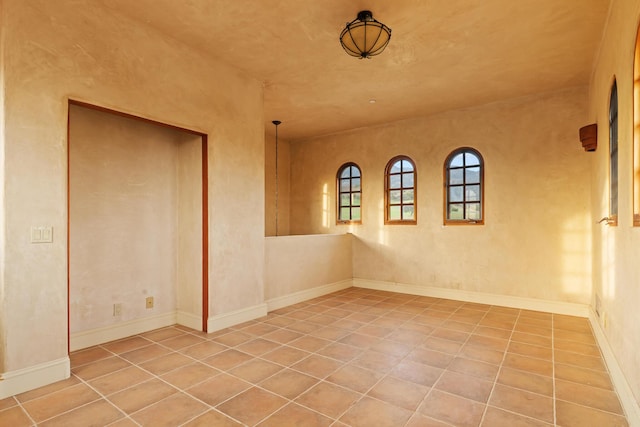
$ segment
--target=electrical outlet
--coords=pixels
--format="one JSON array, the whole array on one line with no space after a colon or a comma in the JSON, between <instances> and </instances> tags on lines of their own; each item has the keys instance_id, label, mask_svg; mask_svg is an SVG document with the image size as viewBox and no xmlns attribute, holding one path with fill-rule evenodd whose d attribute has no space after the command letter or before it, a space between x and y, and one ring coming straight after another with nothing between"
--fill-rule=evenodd
<instances>
[{"instance_id":1,"label":"electrical outlet","mask_svg":"<svg viewBox=\"0 0 640 427\"><path fill-rule=\"evenodd\" d=\"M49 226L32 226L30 232L30 239L31 243L53 243L53 227Z\"/></svg>"},{"instance_id":2,"label":"electrical outlet","mask_svg":"<svg viewBox=\"0 0 640 427\"><path fill-rule=\"evenodd\" d=\"M154 307L154 297L151 296L146 298L146 308L149 309Z\"/></svg>"},{"instance_id":3,"label":"electrical outlet","mask_svg":"<svg viewBox=\"0 0 640 427\"><path fill-rule=\"evenodd\" d=\"M122 304L120 303L117 303L113 304L113 315L114 317L121 316L122 312Z\"/></svg>"}]
</instances>

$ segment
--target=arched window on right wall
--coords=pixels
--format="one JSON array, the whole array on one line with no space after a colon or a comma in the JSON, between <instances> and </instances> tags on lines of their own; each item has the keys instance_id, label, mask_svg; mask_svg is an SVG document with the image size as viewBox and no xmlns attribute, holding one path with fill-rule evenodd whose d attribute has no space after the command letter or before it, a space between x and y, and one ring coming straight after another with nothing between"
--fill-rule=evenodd
<instances>
[{"instance_id":1,"label":"arched window on right wall","mask_svg":"<svg viewBox=\"0 0 640 427\"><path fill-rule=\"evenodd\" d=\"M610 162L609 173L610 189L609 218L608 225L617 225L618 221L618 145L618 104L617 85L615 79L611 89L609 109L609 158Z\"/></svg>"},{"instance_id":2,"label":"arched window on right wall","mask_svg":"<svg viewBox=\"0 0 640 427\"><path fill-rule=\"evenodd\" d=\"M639 26L636 39L634 61L634 67L633 74L634 78L633 87L633 150L633 222L634 226L640 226L640 28Z\"/></svg>"},{"instance_id":3,"label":"arched window on right wall","mask_svg":"<svg viewBox=\"0 0 640 427\"><path fill-rule=\"evenodd\" d=\"M484 224L484 162L479 152L473 148L463 147L455 150L447 157L444 167L444 225L468 224Z\"/></svg>"}]
</instances>

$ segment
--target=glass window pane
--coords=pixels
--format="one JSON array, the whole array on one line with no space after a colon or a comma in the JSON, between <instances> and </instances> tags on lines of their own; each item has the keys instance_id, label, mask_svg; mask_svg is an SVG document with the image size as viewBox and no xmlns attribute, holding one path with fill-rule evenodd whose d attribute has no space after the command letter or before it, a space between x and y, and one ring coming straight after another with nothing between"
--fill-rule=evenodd
<instances>
[{"instance_id":1,"label":"glass window pane","mask_svg":"<svg viewBox=\"0 0 640 427\"><path fill-rule=\"evenodd\" d=\"M342 207L351 205L350 204L350 194L348 193L342 193L340 199L340 206Z\"/></svg>"},{"instance_id":2,"label":"glass window pane","mask_svg":"<svg viewBox=\"0 0 640 427\"><path fill-rule=\"evenodd\" d=\"M400 220L401 218L401 211L400 206L390 206L389 211L389 220Z\"/></svg>"},{"instance_id":3,"label":"glass window pane","mask_svg":"<svg viewBox=\"0 0 640 427\"><path fill-rule=\"evenodd\" d=\"M469 202L470 201L474 202L476 201L480 201L480 186L478 185L472 185L470 186L466 186L466 192L465 201Z\"/></svg>"},{"instance_id":4,"label":"glass window pane","mask_svg":"<svg viewBox=\"0 0 640 427\"><path fill-rule=\"evenodd\" d=\"M361 208L357 207L356 208L352 208L352 220L359 221L361 218Z\"/></svg>"},{"instance_id":5,"label":"glass window pane","mask_svg":"<svg viewBox=\"0 0 640 427\"><path fill-rule=\"evenodd\" d=\"M463 182L463 173L464 169L451 169L449 172L449 184L451 185L462 184Z\"/></svg>"},{"instance_id":6,"label":"glass window pane","mask_svg":"<svg viewBox=\"0 0 640 427\"><path fill-rule=\"evenodd\" d=\"M340 220L350 220L350 208L346 207L347 208L341 208L340 211Z\"/></svg>"},{"instance_id":7,"label":"glass window pane","mask_svg":"<svg viewBox=\"0 0 640 427\"><path fill-rule=\"evenodd\" d=\"M449 192L449 202L462 202L463 200L463 188L462 186L459 186L455 187L450 187Z\"/></svg>"},{"instance_id":8,"label":"glass window pane","mask_svg":"<svg viewBox=\"0 0 640 427\"><path fill-rule=\"evenodd\" d=\"M357 167L353 166L351 166L351 177L360 177L360 171Z\"/></svg>"},{"instance_id":9,"label":"glass window pane","mask_svg":"<svg viewBox=\"0 0 640 427\"><path fill-rule=\"evenodd\" d=\"M451 204L450 206L449 204L448 214L448 218L453 220L462 219L463 219L464 209L464 205L462 204Z\"/></svg>"},{"instance_id":10,"label":"glass window pane","mask_svg":"<svg viewBox=\"0 0 640 427\"><path fill-rule=\"evenodd\" d=\"M414 186L414 174L412 173L404 173L406 174L402 174L402 187L405 188L413 188Z\"/></svg>"},{"instance_id":11,"label":"glass window pane","mask_svg":"<svg viewBox=\"0 0 640 427\"><path fill-rule=\"evenodd\" d=\"M401 188L401 175L390 175L389 178L389 188L393 189L397 189Z\"/></svg>"},{"instance_id":12,"label":"glass window pane","mask_svg":"<svg viewBox=\"0 0 640 427\"><path fill-rule=\"evenodd\" d=\"M414 190L403 190L402 193L402 203L406 204L407 203L411 203L411 205L414 201Z\"/></svg>"},{"instance_id":13,"label":"glass window pane","mask_svg":"<svg viewBox=\"0 0 640 427\"><path fill-rule=\"evenodd\" d=\"M480 220L481 218L481 214L480 203L468 203L470 204L466 204L466 219L473 220Z\"/></svg>"},{"instance_id":14,"label":"glass window pane","mask_svg":"<svg viewBox=\"0 0 640 427\"><path fill-rule=\"evenodd\" d=\"M347 167L346 169L345 167L341 173L340 177L343 178L349 178L350 176L350 168Z\"/></svg>"},{"instance_id":15,"label":"glass window pane","mask_svg":"<svg viewBox=\"0 0 640 427\"><path fill-rule=\"evenodd\" d=\"M341 179L340 182L340 191L343 192L349 192L350 190L350 179Z\"/></svg>"},{"instance_id":16,"label":"glass window pane","mask_svg":"<svg viewBox=\"0 0 640 427\"><path fill-rule=\"evenodd\" d=\"M479 158L474 154L466 151L465 156L465 166L473 166L480 165L480 163Z\"/></svg>"},{"instance_id":17,"label":"glass window pane","mask_svg":"<svg viewBox=\"0 0 640 427\"><path fill-rule=\"evenodd\" d=\"M401 163L400 161L396 161L392 166L390 170L390 173L400 173L401 171Z\"/></svg>"},{"instance_id":18,"label":"glass window pane","mask_svg":"<svg viewBox=\"0 0 640 427\"><path fill-rule=\"evenodd\" d=\"M389 192L389 203L392 204L400 204L401 202L401 191L399 190L394 190Z\"/></svg>"},{"instance_id":19,"label":"glass window pane","mask_svg":"<svg viewBox=\"0 0 640 427\"><path fill-rule=\"evenodd\" d=\"M609 210L611 215L618 215L618 106L617 83L614 81L611 91L609 114L609 126L610 148L610 196Z\"/></svg>"},{"instance_id":20,"label":"glass window pane","mask_svg":"<svg viewBox=\"0 0 640 427\"><path fill-rule=\"evenodd\" d=\"M459 167L463 166L463 154L458 154L452 159L450 163L450 167Z\"/></svg>"},{"instance_id":21,"label":"glass window pane","mask_svg":"<svg viewBox=\"0 0 640 427\"><path fill-rule=\"evenodd\" d=\"M466 181L467 184L473 184L480 183L480 167L470 167L472 168L467 168L465 169Z\"/></svg>"},{"instance_id":22,"label":"glass window pane","mask_svg":"<svg viewBox=\"0 0 640 427\"><path fill-rule=\"evenodd\" d=\"M462 149L451 156L449 162L445 165L447 193L446 220L482 220L482 164L480 155L472 149Z\"/></svg>"},{"instance_id":23,"label":"glass window pane","mask_svg":"<svg viewBox=\"0 0 640 427\"><path fill-rule=\"evenodd\" d=\"M412 163L406 160L402 160L402 171L405 172L409 172L413 171L413 168Z\"/></svg>"},{"instance_id":24,"label":"glass window pane","mask_svg":"<svg viewBox=\"0 0 640 427\"><path fill-rule=\"evenodd\" d=\"M408 205L410 206L405 205L404 207L403 205L403 220L413 220L414 218L414 206L412 205Z\"/></svg>"},{"instance_id":25,"label":"glass window pane","mask_svg":"<svg viewBox=\"0 0 640 427\"><path fill-rule=\"evenodd\" d=\"M361 181L361 179L359 178L353 178L351 182L352 186L351 189L351 191L360 191Z\"/></svg>"},{"instance_id":26,"label":"glass window pane","mask_svg":"<svg viewBox=\"0 0 640 427\"><path fill-rule=\"evenodd\" d=\"M361 194L359 193L352 193L351 204L353 206L360 206L361 204Z\"/></svg>"}]
</instances>

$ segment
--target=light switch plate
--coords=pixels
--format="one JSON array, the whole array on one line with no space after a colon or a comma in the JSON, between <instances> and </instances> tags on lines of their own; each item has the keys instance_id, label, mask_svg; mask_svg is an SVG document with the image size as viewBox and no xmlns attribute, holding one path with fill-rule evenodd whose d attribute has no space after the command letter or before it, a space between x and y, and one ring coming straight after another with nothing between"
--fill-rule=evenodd
<instances>
[{"instance_id":1,"label":"light switch plate","mask_svg":"<svg viewBox=\"0 0 640 427\"><path fill-rule=\"evenodd\" d=\"M30 232L30 239L31 243L53 243L53 226L32 226Z\"/></svg>"}]
</instances>

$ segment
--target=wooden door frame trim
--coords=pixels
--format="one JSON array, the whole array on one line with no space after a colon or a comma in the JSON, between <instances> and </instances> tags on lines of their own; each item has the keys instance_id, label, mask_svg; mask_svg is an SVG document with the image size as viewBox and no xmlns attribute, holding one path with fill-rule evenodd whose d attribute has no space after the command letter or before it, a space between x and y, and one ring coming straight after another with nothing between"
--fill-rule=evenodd
<instances>
[{"instance_id":1,"label":"wooden door frame trim","mask_svg":"<svg viewBox=\"0 0 640 427\"><path fill-rule=\"evenodd\" d=\"M70 168L70 106L74 105L147 123L188 133L201 138L202 182L202 210L201 214L202 232L202 331L207 332L208 325L209 303L209 226L208 185L208 135L202 132L142 117L105 107L69 98L67 108L67 140L66 144L67 152L67 241L66 249L67 269L67 349L70 353L70 244Z\"/></svg>"}]
</instances>

